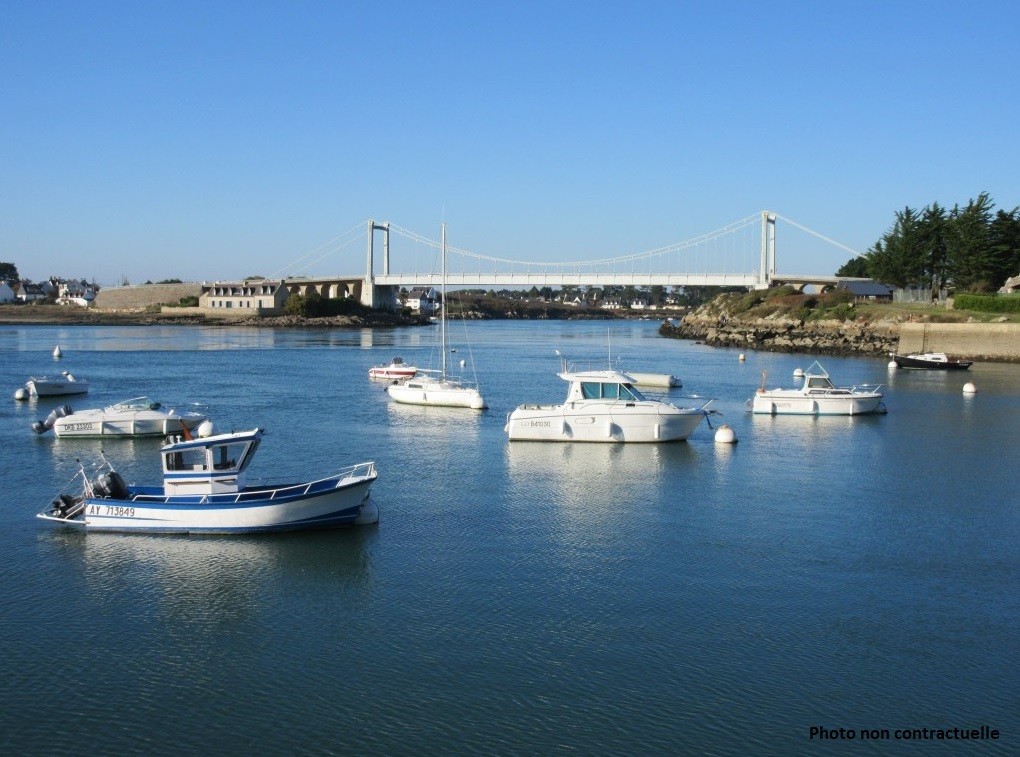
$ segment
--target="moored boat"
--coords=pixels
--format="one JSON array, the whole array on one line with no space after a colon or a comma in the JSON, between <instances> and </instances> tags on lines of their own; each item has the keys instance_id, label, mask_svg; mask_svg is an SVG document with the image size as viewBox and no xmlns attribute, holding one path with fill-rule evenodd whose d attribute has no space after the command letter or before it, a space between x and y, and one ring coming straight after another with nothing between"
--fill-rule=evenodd
<instances>
[{"instance_id":1,"label":"moored boat","mask_svg":"<svg viewBox=\"0 0 1020 757\"><path fill-rule=\"evenodd\" d=\"M442 293L442 306L440 322L440 336L441 368L437 370L419 370L415 376L406 380L396 380L387 387L387 393L396 402L406 404L484 410L487 406L477 382L451 376L447 371L448 352L446 315L447 309L446 284L446 226L444 222L441 229Z\"/></svg>"},{"instance_id":2,"label":"moored boat","mask_svg":"<svg viewBox=\"0 0 1020 757\"><path fill-rule=\"evenodd\" d=\"M748 402L753 413L778 415L783 414L808 415L856 415L886 412L880 385L866 385L842 388L834 386L828 374L816 360L804 373L802 387L793 389L767 389L764 385L764 373L762 385Z\"/></svg>"},{"instance_id":3,"label":"moored boat","mask_svg":"<svg viewBox=\"0 0 1020 757\"><path fill-rule=\"evenodd\" d=\"M927 353L913 353L906 355L893 354L893 360L899 368L934 370L968 370L974 362L950 356L942 352L929 352Z\"/></svg>"},{"instance_id":4,"label":"moored boat","mask_svg":"<svg viewBox=\"0 0 1020 757\"><path fill-rule=\"evenodd\" d=\"M390 380L395 380L406 379L414 376L417 372L417 368L404 363L403 358L399 357L394 357L389 365L376 365L369 369L369 377L373 379Z\"/></svg>"},{"instance_id":5,"label":"moored boat","mask_svg":"<svg viewBox=\"0 0 1020 757\"><path fill-rule=\"evenodd\" d=\"M613 370L572 371L565 368L557 375L568 384L567 398L561 405L523 404L508 414L505 430L510 440L573 442L640 442L651 443L686 440L706 416L712 400L700 400L689 406L679 407L672 402L644 396L636 387L632 375Z\"/></svg>"},{"instance_id":6,"label":"moored boat","mask_svg":"<svg viewBox=\"0 0 1020 757\"><path fill-rule=\"evenodd\" d=\"M25 383L30 396L37 397L69 396L74 395L87 394L89 390L89 382L85 379L76 377L68 371L63 371L61 375L50 377L32 377Z\"/></svg>"},{"instance_id":7,"label":"moored boat","mask_svg":"<svg viewBox=\"0 0 1020 757\"><path fill-rule=\"evenodd\" d=\"M52 428L57 437L119 437L164 436L181 433L183 429L192 430L208 419L207 415L192 411L179 412L173 408L166 408L147 397L137 397L102 408L74 411L67 404L52 411L47 418L32 425L33 430L41 434Z\"/></svg>"},{"instance_id":8,"label":"moored boat","mask_svg":"<svg viewBox=\"0 0 1020 757\"><path fill-rule=\"evenodd\" d=\"M632 378L637 385L644 386L675 388L682 387L682 383L679 378L671 374L666 374L642 372L636 372L628 370L626 374Z\"/></svg>"},{"instance_id":9,"label":"moored boat","mask_svg":"<svg viewBox=\"0 0 1020 757\"><path fill-rule=\"evenodd\" d=\"M194 533L225 534L331 528L378 522L378 511L368 498L377 474L373 461L352 465L328 477L299 483L248 486L246 481L247 471L265 431L259 429L214 435L196 439L173 437L159 450L163 472L163 485L152 486L128 485L104 457L91 478L80 462L78 475L81 479L81 491L76 494L60 494L38 517L46 521L90 531L110 531L144 533Z\"/></svg>"}]
</instances>

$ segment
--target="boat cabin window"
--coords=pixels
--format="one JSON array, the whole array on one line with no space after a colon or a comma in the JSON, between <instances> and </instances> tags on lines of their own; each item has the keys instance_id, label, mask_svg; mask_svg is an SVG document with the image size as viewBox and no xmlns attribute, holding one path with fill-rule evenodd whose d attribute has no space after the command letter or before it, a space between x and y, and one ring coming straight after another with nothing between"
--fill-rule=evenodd
<instances>
[{"instance_id":1,"label":"boat cabin window","mask_svg":"<svg viewBox=\"0 0 1020 757\"><path fill-rule=\"evenodd\" d=\"M212 448L213 458L213 468L216 470L228 470L237 467L237 462L242 459L244 453L247 446L247 442L237 442L239 443L226 444L217 446Z\"/></svg>"},{"instance_id":2,"label":"boat cabin window","mask_svg":"<svg viewBox=\"0 0 1020 757\"><path fill-rule=\"evenodd\" d=\"M641 398L636 391L631 385L627 384L592 382L582 382L581 387L582 397L585 399L618 399L628 401L639 401Z\"/></svg>"},{"instance_id":3,"label":"boat cabin window","mask_svg":"<svg viewBox=\"0 0 1020 757\"><path fill-rule=\"evenodd\" d=\"M169 452L165 455L166 470L171 471L188 470L186 471L199 470L207 470L205 448L199 447L195 447Z\"/></svg>"},{"instance_id":4,"label":"boat cabin window","mask_svg":"<svg viewBox=\"0 0 1020 757\"><path fill-rule=\"evenodd\" d=\"M827 378L814 377L809 379L808 387L812 389L828 389L833 387L831 383Z\"/></svg>"}]
</instances>

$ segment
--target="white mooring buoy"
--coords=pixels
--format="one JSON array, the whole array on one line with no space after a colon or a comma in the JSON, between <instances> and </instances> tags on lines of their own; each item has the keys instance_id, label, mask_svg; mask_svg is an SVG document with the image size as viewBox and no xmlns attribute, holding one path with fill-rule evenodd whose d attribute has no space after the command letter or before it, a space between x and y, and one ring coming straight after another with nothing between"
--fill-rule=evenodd
<instances>
[{"instance_id":1,"label":"white mooring buoy","mask_svg":"<svg viewBox=\"0 0 1020 757\"><path fill-rule=\"evenodd\" d=\"M962 390L964 394L973 394L977 392L977 389L974 383L969 382L963 385Z\"/></svg>"},{"instance_id":2,"label":"white mooring buoy","mask_svg":"<svg viewBox=\"0 0 1020 757\"><path fill-rule=\"evenodd\" d=\"M793 373L793 377L797 378L801 378L805 375L803 369L799 367L795 369Z\"/></svg>"},{"instance_id":3,"label":"white mooring buoy","mask_svg":"<svg viewBox=\"0 0 1020 757\"><path fill-rule=\"evenodd\" d=\"M53 353L53 357L56 358L60 358L62 355L61 349L59 345L58 345L54 348Z\"/></svg>"},{"instance_id":4,"label":"white mooring buoy","mask_svg":"<svg viewBox=\"0 0 1020 757\"><path fill-rule=\"evenodd\" d=\"M24 388L20 388L15 391L14 395L14 399L19 401L23 401L29 399L29 395L28 391Z\"/></svg>"},{"instance_id":5,"label":"white mooring buoy","mask_svg":"<svg viewBox=\"0 0 1020 757\"><path fill-rule=\"evenodd\" d=\"M887 368L892 369L896 369L898 368L898 364L897 364L894 359L887 364Z\"/></svg>"},{"instance_id":6,"label":"white mooring buoy","mask_svg":"<svg viewBox=\"0 0 1020 757\"><path fill-rule=\"evenodd\" d=\"M736 434L730 426L724 424L717 429L714 438L715 442L719 443L732 444L737 442Z\"/></svg>"},{"instance_id":7,"label":"white mooring buoy","mask_svg":"<svg viewBox=\"0 0 1020 757\"><path fill-rule=\"evenodd\" d=\"M738 360L742 362L745 361L746 358L744 353L740 353L738 359Z\"/></svg>"}]
</instances>

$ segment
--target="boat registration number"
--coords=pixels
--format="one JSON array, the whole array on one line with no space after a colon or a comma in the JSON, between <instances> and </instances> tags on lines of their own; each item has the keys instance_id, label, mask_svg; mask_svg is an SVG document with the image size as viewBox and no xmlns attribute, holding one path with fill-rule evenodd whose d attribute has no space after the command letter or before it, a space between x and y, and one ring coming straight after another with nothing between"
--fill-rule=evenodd
<instances>
[{"instance_id":1,"label":"boat registration number","mask_svg":"<svg viewBox=\"0 0 1020 757\"><path fill-rule=\"evenodd\" d=\"M527 425L534 427L551 427L551 421L545 420L546 421L538 420L528 421Z\"/></svg>"},{"instance_id":2,"label":"boat registration number","mask_svg":"<svg viewBox=\"0 0 1020 757\"><path fill-rule=\"evenodd\" d=\"M131 507L102 505L93 504L89 506L87 514L91 516L122 517L133 518L135 515L135 508Z\"/></svg>"},{"instance_id":3,"label":"boat registration number","mask_svg":"<svg viewBox=\"0 0 1020 757\"><path fill-rule=\"evenodd\" d=\"M64 429L67 431L88 431L93 429L94 424L90 422L86 423L70 423L64 424Z\"/></svg>"}]
</instances>

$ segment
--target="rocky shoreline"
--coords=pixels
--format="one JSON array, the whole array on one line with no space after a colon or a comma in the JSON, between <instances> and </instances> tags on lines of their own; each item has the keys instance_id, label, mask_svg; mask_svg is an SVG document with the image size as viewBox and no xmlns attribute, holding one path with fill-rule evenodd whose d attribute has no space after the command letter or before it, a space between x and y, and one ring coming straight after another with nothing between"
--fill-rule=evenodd
<instances>
[{"instance_id":1,"label":"rocky shoreline","mask_svg":"<svg viewBox=\"0 0 1020 757\"><path fill-rule=\"evenodd\" d=\"M276 328L351 328L415 326L428 324L429 320L418 317L406 317L377 310L365 315L352 315L312 318L289 315L266 317L219 317L203 314L166 312L105 310L51 306L34 306L12 305L0 307L0 324L51 325L115 325L119 326L148 325L169 325L236 326Z\"/></svg>"},{"instance_id":2,"label":"rocky shoreline","mask_svg":"<svg viewBox=\"0 0 1020 757\"><path fill-rule=\"evenodd\" d=\"M688 339L713 346L744 348L750 350L816 354L842 356L876 356L887 355L897 350L899 339L899 324L891 321L871 322L826 320L814 321L802 321L784 316L745 319L731 318L724 315L711 315L694 313L685 317L678 324L667 320L660 326L659 335L670 338Z\"/></svg>"}]
</instances>

